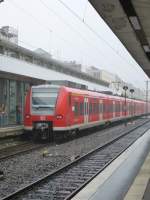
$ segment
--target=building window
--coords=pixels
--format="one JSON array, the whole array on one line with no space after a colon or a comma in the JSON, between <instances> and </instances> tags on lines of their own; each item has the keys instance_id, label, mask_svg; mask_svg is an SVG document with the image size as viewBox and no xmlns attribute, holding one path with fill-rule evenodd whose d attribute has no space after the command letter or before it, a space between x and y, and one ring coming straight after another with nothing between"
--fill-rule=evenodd
<instances>
[{"instance_id":1,"label":"building window","mask_svg":"<svg viewBox=\"0 0 150 200\"><path fill-rule=\"evenodd\" d=\"M1 93L0 98L0 127L2 127L8 125L8 97L9 97L7 93L7 84L8 84L7 80L3 79L0 79L0 95Z\"/></svg>"},{"instance_id":2,"label":"building window","mask_svg":"<svg viewBox=\"0 0 150 200\"><path fill-rule=\"evenodd\" d=\"M26 94L29 89L30 85L29 83L25 83L20 81L10 80L0 78L0 119L0 127L4 127L10 124L11 125L16 124L20 124L23 122L23 118L24 106L25 98Z\"/></svg>"},{"instance_id":3,"label":"building window","mask_svg":"<svg viewBox=\"0 0 150 200\"><path fill-rule=\"evenodd\" d=\"M10 81L9 94L10 97L9 102L9 123L12 124L16 124L16 81L12 80Z\"/></svg>"}]
</instances>

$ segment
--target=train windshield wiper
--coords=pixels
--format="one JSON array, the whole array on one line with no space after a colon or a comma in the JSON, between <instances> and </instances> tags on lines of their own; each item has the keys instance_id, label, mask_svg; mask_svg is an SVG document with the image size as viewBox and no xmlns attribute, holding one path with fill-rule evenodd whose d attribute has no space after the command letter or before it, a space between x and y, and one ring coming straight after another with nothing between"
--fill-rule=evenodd
<instances>
[{"instance_id":1,"label":"train windshield wiper","mask_svg":"<svg viewBox=\"0 0 150 200\"><path fill-rule=\"evenodd\" d=\"M54 108L54 105L33 105L33 107L38 109L39 108Z\"/></svg>"}]
</instances>

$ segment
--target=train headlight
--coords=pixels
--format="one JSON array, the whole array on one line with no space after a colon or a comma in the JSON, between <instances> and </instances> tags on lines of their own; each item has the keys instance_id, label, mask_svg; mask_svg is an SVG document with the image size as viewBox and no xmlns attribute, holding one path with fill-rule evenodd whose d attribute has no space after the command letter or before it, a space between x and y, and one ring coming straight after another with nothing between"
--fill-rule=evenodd
<instances>
[{"instance_id":1,"label":"train headlight","mask_svg":"<svg viewBox=\"0 0 150 200\"><path fill-rule=\"evenodd\" d=\"M25 117L27 119L29 119L31 117L28 113Z\"/></svg>"},{"instance_id":2,"label":"train headlight","mask_svg":"<svg viewBox=\"0 0 150 200\"><path fill-rule=\"evenodd\" d=\"M63 116L62 115L58 115L57 114L56 119L63 119Z\"/></svg>"}]
</instances>

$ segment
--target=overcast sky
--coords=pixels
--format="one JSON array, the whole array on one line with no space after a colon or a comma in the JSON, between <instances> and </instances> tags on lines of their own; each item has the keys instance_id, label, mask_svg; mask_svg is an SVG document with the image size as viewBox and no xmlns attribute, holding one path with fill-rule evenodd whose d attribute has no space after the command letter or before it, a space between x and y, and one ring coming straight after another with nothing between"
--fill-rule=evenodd
<instances>
[{"instance_id":1,"label":"overcast sky","mask_svg":"<svg viewBox=\"0 0 150 200\"><path fill-rule=\"evenodd\" d=\"M19 33L19 45L23 46L32 50L40 47L51 53L54 58L65 60L74 60L78 63L81 63L84 67L84 71L87 66L94 66L98 68L107 70L120 76L123 80L134 84L135 86L145 88L145 82L148 78L142 70L116 37L96 12L87 0L4 0L4 2L0 4L0 26L10 25L18 29ZM91 31L89 27L97 33L95 34Z\"/></svg>"}]
</instances>

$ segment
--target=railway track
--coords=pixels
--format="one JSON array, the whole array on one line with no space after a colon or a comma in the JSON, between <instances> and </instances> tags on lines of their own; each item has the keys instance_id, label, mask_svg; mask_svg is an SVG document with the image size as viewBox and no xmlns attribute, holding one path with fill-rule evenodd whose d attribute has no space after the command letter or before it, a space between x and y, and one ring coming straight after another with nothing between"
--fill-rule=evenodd
<instances>
[{"instance_id":1,"label":"railway track","mask_svg":"<svg viewBox=\"0 0 150 200\"><path fill-rule=\"evenodd\" d=\"M40 148L47 146L46 144L35 144L31 142L27 141L29 142L24 142L20 144L18 144L14 146L9 146L8 148L4 148L0 150L0 161L7 159L16 155L18 155L22 153L24 153Z\"/></svg>"},{"instance_id":2,"label":"railway track","mask_svg":"<svg viewBox=\"0 0 150 200\"><path fill-rule=\"evenodd\" d=\"M25 186L25 187L21 188L17 191L1 199L4 200L12 199L19 200L17 199L30 200L30 199L35 200L41 199L48 200L52 199L55 200L61 200L65 199L66 200L70 199L89 182L116 158L131 145L150 128L150 124L147 121L137 126L128 129L128 127L126 128L126 132L122 135L107 143L91 151L85 155L79 158L67 165L53 172L39 180Z\"/></svg>"}]
</instances>

